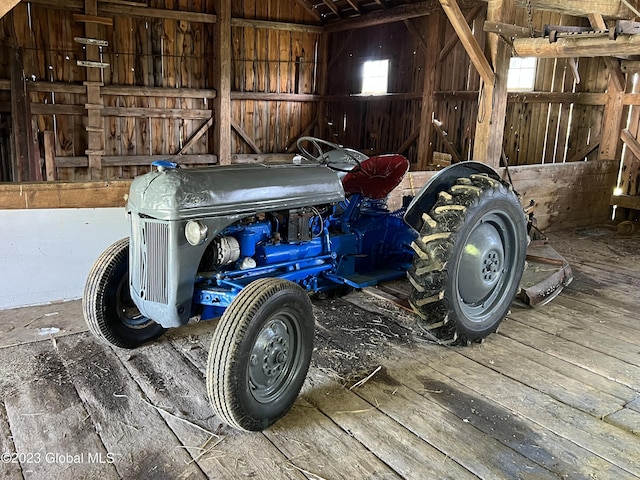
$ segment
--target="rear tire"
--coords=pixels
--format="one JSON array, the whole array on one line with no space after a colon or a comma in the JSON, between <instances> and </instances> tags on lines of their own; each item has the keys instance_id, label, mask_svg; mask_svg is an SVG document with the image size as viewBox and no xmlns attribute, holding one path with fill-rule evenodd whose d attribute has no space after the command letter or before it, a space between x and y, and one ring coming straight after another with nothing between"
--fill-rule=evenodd
<instances>
[{"instance_id":1,"label":"rear tire","mask_svg":"<svg viewBox=\"0 0 640 480\"><path fill-rule=\"evenodd\" d=\"M129 239L125 238L114 243L101 254L94 264L89 274L85 287L82 304L84 317L90 331L98 338L117 347L132 349L161 336L166 331L163 327L142 315L131 299L129 288Z\"/></svg>"},{"instance_id":2,"label":"rear tire","mask_svg":"<svg viewBox=\"0 0 640 480\"><path fill-rule=\"evenodd\" d=\"M407 274L412 287L410 302L423 321L422 326L438 338L448 343L468 344L482 339L494 332L507 314L518 289L524 268L527 242L526 221L522 208L512 189L485 175L472 175L468 178L461 178L446 192L441 192L431 212L423 215L423 225L419 236L412 245L415 252L413 265Z\"/></svg>"},{"instance_id":3,"label":"rear tire","mask_svg":"<svg viewBox=\"0 0 640 480\"><path fill-rule=\"evenodd\" d=\"M230 426L244 431L260 431L270 426L287 413L294 403L306 377L313 349L314 331L314 320L311 303L305 291L295 283L277 278L264 278L253 282L244 288L225 311L215 332L209 353L207 369L207 389L210 402L217 415Z\"/></svg>"}]
</instances>

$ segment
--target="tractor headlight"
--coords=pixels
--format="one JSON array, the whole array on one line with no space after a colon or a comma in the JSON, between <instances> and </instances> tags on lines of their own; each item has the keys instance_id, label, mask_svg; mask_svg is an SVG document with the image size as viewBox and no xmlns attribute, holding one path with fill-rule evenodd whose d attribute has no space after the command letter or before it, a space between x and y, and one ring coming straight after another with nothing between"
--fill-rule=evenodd
<instances>
[{"instance_id":1,"label":"tractor headlight","mask_svg":"<svg viewBox=\"0 0 640 480\"><path fill-rule=\"evenodd\" d=\"M185 227L185 235L186 239L191 245L196 246L200 245L206 240L208 228L205 224L200 221L189 220Z\"/></svg>"}]
</instances>

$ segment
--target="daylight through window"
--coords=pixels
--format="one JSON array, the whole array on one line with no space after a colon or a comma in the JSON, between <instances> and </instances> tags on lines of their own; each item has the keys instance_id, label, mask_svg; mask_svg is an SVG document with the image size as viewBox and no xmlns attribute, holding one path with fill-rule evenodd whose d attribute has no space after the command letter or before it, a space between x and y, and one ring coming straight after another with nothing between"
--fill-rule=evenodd
<instances>
[{"instance_id":1,"label":"daylight through window","mask_svg":"<svg viewBox=\"0 0 640 480\"><path fill-rule=\"evenodd\" d=\"M511 91L530 91L534 90L535 83L536 67L537 63L535 57L512 57L510 60L510 65L508 74L507 89Z\"/></svg>"},{"instance_id":2,"label":"daylight through window","mask_svg":"<svg viewBox=\"0 0 640 480\"><path fill-rule=\"evenodd\" d=\"M388 93L388 80L390 60L387 59L383 60L373 60L364 62L362 72L362 88L361 93L371 95Z\"/></svg>"}]
</instances>

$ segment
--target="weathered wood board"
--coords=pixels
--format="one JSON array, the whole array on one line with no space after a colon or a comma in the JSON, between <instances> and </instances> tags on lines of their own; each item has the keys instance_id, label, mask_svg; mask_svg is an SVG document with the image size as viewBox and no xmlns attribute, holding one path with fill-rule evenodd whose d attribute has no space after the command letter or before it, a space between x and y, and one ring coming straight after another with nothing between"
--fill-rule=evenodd
<instances>
[{"instance_id":1,"label":"weathered wood board","mask_svg":"<svg viewBox=\"0 0 640 480\"><path fill-rule=\"evenodd\" d=\"M446 347L430 341L411 312L385 298L403 297L410 287L404 281L394 282L378 292L365 290L334 299L315 298L316 342L310 373L295 406L285 418L263 433L246 434L231 430L221 422L209 407L205 384L208 350L217 322L202 322L173 330L154 343L132 351L115 349L98 343L88 332L58 335L16 346L0 346L0 361L6 367L0 381L0 448L17 459L0 464L0 473L6 478L57 478L61 476L113 478L347 478L608 478L623 479L640 477L640 360L638 356L637 309L640 304L640 254L637 249L638 237L619 237L613 229L595 227L552 234L553 246L572 262L576 278L554 302L535 310L514 306L497 334L469 347ZM50 312L35 307L11 313L16 329L28 330ZM69 322L82 323L78 309L50 306ZM53 452L49 462L29 463L26 454ZM8 319L0 314L0 328ZM355 384L373 374L365 383Z\"/></svg>"}]
</instances>

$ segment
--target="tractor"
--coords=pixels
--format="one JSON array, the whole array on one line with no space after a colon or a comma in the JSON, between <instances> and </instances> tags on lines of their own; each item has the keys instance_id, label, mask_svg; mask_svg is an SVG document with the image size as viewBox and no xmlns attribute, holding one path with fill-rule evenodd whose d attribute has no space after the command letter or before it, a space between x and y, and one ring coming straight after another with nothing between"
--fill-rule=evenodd
<instances>
[{"instance_id":1,"label":"tractor","mask_svg":"<svg viewBox=\"0 0 640 480\"><path fill-rule=\"evenodd\" d=\"M160 337L166 330L199 320L219 319L209 351L206 374L207 394L215 413L228 425L244 431L261 431L289 412L305 380L313 351L314 323L310 293L362 288L405 277L411 285L410 302L424 328L441 339L462 345L481 340L497 330L515 297L524 268L528 240L526 215L512 188L488 165L470 161L452 165L438 172L414 197L405 198L402 209L390 211L385 200L409 170L409 161L401 155L371 156L318 138L303 137L297 141L300 153L288 164L243 164L184 169L169 161L154 162L154 171L133 179L126 209L130 220L130 236L113 244L100 255L89 273L83 297L83 314L90 330L98 338L120 348L135 348Z\"/></svg>"}]
</instances>

